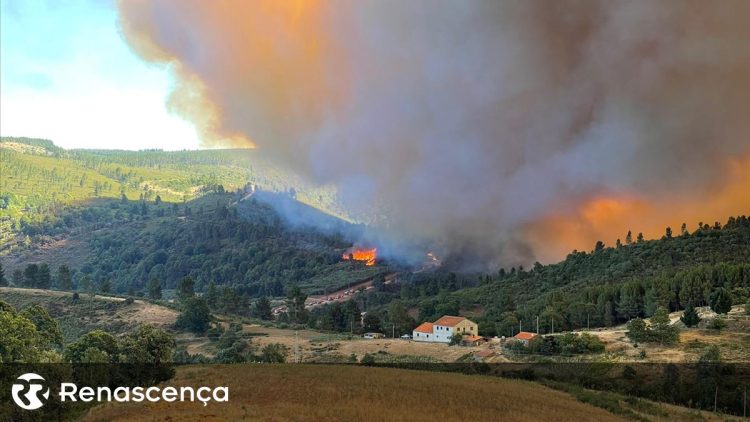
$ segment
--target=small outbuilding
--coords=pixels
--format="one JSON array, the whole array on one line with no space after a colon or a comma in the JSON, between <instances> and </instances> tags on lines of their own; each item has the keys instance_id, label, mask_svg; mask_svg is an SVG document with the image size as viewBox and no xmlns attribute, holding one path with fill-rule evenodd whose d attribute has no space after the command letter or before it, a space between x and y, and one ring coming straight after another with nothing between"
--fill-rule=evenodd
<instances>
[{"instance_id":1,"label":"small outbuilding","mask_svg":"<svg viewBox=\"0 0 750 422\"><path fill-rule=\"evenodd\" d=\"M512 338L514 339L521 342L526 346L528 346L529 341L530 341L536 337L537 335L536 333L528 332L521 331Z\"/></svg>"}]
</instances>

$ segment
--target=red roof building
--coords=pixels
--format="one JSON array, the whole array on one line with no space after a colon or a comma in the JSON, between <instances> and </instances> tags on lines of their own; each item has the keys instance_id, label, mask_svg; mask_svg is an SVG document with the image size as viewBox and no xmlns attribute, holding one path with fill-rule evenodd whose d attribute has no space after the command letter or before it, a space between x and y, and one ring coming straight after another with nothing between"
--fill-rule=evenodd
<instances>
[{"instance_id":1,"label":"red roof building","mask_svg":"<svg viewBox=\"0 0 750 422\"><path fill-rule=\"evenodd\" d=\"M537 336L537 334L530 332L525 332L521 331L513 337L516 340L520 341L526 345L533 339Z\"/></svg>"},{"instance_id":2,"label":"red roof building","mask_svg":"<svg viewBox=\"0 0 750 422\"><path fill-rule=\"evenodd\" d=\"M416 332L431 334L433 333L433 323L428 322L424 322L416 328L413 330Z\"/></svg>"}]
</instances>

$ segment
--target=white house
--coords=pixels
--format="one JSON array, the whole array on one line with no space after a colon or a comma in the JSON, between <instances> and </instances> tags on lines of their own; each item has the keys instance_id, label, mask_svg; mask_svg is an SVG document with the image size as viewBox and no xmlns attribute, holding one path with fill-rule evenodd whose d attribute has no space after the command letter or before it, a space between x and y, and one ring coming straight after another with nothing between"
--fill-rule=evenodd
<instances>
[{"instance_id":1,"label":"white house","mask_svg":"<svg viewBox=\"0 0 750 422\"><path fill-rule=\"evenodd\" d=\"M425 322L413 330L413 340L417 341L449 343L453 335L457 333L463 335L476 336L478 333L478 325L464 317L454 316L443 316L433 323Z\"/></svg>"}]
</instances>

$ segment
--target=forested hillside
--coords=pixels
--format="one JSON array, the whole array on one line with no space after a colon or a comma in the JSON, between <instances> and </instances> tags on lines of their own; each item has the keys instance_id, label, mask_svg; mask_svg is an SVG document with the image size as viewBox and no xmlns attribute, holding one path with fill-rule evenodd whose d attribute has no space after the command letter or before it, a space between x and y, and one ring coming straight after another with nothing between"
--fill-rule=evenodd
<instances>
[{"instance_id":1,"label":"forested hillside","mask_svg":"<svg viewBox=\"0 0 750 422\"><path fill-rule=\"evenodd\" d=\"M51 141L26 138L1 138L0 146L0 251L11 246L16 234L27 231L39 223L57 225L64 206L99 198L125 198L133 200L184 202L221 187L224 191L235 191L251 184L272 191L294 191L298 199L330 212L341 213L335 206L335 189L311 186L292 173L279 168L252 149L183 151L167 152L159 150L137 151L102 150L65 150L54 145Z\"/></svg>"},{"instance_id":2,"label":"forested hillside","mask_svg":"<svg viewBox=\"0 0 750 422\"><path fill-rule=\"evenodd\" d=\"M59 284L59 276L51 273L59 269L38 258L14 268L7 259L5 268L14 272L14 283L23 286L46 288L50 287L123 293L144 293L154 282L163 289L173 289L183 276L194 279L196 291L204 291L210 283L231 290L231 294L244 297L283 296L293 286L298 286L311 293L338 288L376 273L378 269L356 262L342 262L341 253L352 244L339 236L321 233L315 229L285 225L274 209L252 197L238 202L245 194L215 192L181 205L174 203L102 199L85 205L62 208L57 225L30 225L27 231L38 237L64 238L83 231L90 233L83 263L78 266L57 262L71 272L71 281L65 286ZM33 264L41 264L28 275L28 264ZM38 271L47 271L40 284Z\"/></svg>"},{"instance_id":3,"label":"forested hillside","mask_svg":"<svg viewBox=\"0 0 750 422\"><path fill-rule=\"evenodd\" d=\"M525 329L535 328L536 316L540 317L540 327L543 332L550 332L553 321L557 330L572 329L590 326L612 326L636 317L650 317L659 306L672 311L682 309L690 303L694 306L710 305L719 296L729 296L734 304L745 304L750 296L750 218L742 217L732 218L725 224L701 224L691 233L684 225L680 234L673 235L670 228L660 240L646 240L628 234L625 243L610 248L598 243L592 252L573 251L563 262L551 265L536 264L530 269L519 268L479 277L478 286L460 290L439 300L428 293L436 294L434 285L425 280L421 285L404 286L400 293L405 300L418 305L424 314L431 314L435 306L450 304L455 308L471 309L479 306L483 311L480 326L485 333L507 335L518 329L520 319Z\"/></svg>"}]
</instances>

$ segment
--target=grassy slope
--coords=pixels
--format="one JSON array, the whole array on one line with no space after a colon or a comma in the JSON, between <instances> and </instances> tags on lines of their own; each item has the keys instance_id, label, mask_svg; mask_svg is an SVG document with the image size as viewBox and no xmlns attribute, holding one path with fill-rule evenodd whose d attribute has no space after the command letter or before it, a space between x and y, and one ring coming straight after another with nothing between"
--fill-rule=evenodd
<instances>
[{"instance_id":1,"label":"grassy slope","mask_svg":"<svg viewBox=\"0 0 750 422\"><path fill-rule=\"evenodd\" d=\"M292 172L281 169L253 150L212 150L167 152L161 151L137 151L64 150L47 141L23 138L0 138L0 161L2 165L0 177L0 229L4 229L0 238L0 245L10 240L8 233L18 231L22 220L32 222L41 221L58 207L94 198L119 198L122 190L130 199L137 199L143 194L152 201L158 194L166 202L178 202L196 197L204 186L221 183L227 190L233 190L250 182L271 190L285 190L294 186L300 200L315 206L339 213L334 203L335 191L332 187L320 187L309 185Z\"/></svg>"},{"instance_id":2,"label":"grassy slope","mask_svg":"<svg viewBox=\"0 0 750 422\"><path fill-rule=\"evenodd\" d=\"M127 333L139 325L146 323L163 328L169 328L176 321L177 311L166 307L139 300L127 305L122 298L97 296L93 299L88 295L82 295L77 303L72 300L72 293L46 290L0 287L0 300L8 303L19 309L34 305L39 305L47 309L60 325L66 343L75 341L82 335L94 329L101 329L116 335Z\"/></svg>"},{"instance_id":3,"label":"grassy slope","mask_svg":"<svg viewBox=\"0 0 750 422\"><path fill-rule=\"evenodd\" d=\"M230 400L229 404L211 403L205 407L200 404L163 403L143 405L111 405L95 408L83 419L88 421L145 420L238 420L242 419L263 420L391 420L427 421L440 420L499 420L533 421L542 420L573 421L614 421L622 419L603 410L578 402L569 395L527 382L463 375L353 366L259 365L240 366L184 367L179 369L176 377L167 383L173 385L225 385L230 387Z\"/></svg>"},{"instance_id":4,"label":"grassy slope","mask_svg":"<svg viewBox=\"0 0 750 422\"><path fill-rule=\"evenodd\" d=\"M627 398L616 394L572 388L570 394L525 381L472 375L357 366L297 365L273 365L190 366L178 368L176 376L164 385L183 386L229 386L230 403L210 403L205 407L199 403L109 404L94 408L82 419L86 421L241 420L316 420L441 421L489 420L526 421L617 421L630 420L657 421L691 420L698 421L731 421L737 418L639 399ZM618 414L609 413L606 408Z\"/></svg>"}]
</instances>

